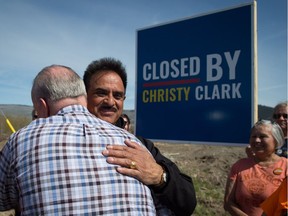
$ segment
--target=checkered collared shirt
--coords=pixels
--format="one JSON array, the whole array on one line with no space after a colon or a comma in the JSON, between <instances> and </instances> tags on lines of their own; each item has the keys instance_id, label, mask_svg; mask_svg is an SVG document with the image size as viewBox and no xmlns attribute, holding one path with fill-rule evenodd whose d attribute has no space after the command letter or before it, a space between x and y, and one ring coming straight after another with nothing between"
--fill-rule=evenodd
<instances>
[{"instance_id":1,"label":"checkered collared shirt","mask_svg":"<svg viewBox=\"0 0 288 216\"><path fill-rule=\"evenodd\" d=\"M149 188L133 178L116 173L115 166L107 163L105 158L101 153L105 148L107 144L124 144L125 139L137 140L133 135L91 115L87 109L81 106L73 105L62 109L57 115L47 118L41 118L33 121L27 126L12 135L0 153L0 211L15 208L19 204L22 215L123 215L155 215L155 209Z\"/></svg>"}]
</instances>

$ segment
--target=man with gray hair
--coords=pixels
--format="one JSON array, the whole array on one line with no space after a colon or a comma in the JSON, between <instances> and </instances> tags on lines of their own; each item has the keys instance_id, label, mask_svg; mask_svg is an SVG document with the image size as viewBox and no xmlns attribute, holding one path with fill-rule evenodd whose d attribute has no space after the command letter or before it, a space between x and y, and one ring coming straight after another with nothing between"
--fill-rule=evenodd
<instances>
[{"instance_id":1,"label":"man with gray hair","mask_svg":"<svg viewBox=\"0 0 288 216\"><path fill-rule=\"evenodd\" d=\"M34 80L31 94L34 107L38 117L27 126L12 134L8 141L0 153L0 211L15 209L22 215L155 215L155 209L149 188L134 178L119 174L115 169L115 165L108 164L102 152L108 144L122 144L133 141L141 144L132 134L97 118L87 110L86 92L84 84L80 77L70 68L59 65L51 65L41 70Z\"/></svg>"}]
</instances>

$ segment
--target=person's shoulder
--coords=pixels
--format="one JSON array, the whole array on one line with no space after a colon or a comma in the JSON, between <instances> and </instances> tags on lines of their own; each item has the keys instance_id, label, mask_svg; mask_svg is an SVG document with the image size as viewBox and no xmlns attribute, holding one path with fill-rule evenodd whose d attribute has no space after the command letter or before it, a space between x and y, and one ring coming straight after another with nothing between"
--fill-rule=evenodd
<instances>
[{"instance_id":1,"label":"person's shoulder","mask_svg":"<svg viewBox=\"0 0 288 216\"><path fill-rule=\"evenodd\" d=\"M13 136L17 136L26 135L30 132L34 130L35 130L35 129L37 126L36 121L39 119L32 121L27 125L19 129L19 130L14 133L13 133L11 137Z\"/></svg>"},{"instance_id":2,"label":"person's shoulder","mask_svg":"<svg viewBox=\"0 0 288 216\"><path fill-rule=\"evenodd\" d=\"M238 160L233 164L232 164L229 175L229 178L233 179L237 178L238 175L242 175L243 172L246 172L250 170L255 164L255 163L252 158L248 158L242 158Z\"/></svg>"},{"instance_id":3,"label":"person's shoulder","mask_svg":"<svg viewBox=\"0 0 288 216\"><path fill-rule=\"evenodd\" d=\"M286 166L288 162L288 158L287 157L283 157L279 156L280 157L280 161L279 159L280 163L286 164Z\"/></svg>"},{"instance_id":4,"label":"person's shoulder","mask_svg":"<svg viewBox=\"0 0 288 216\"><path fill-rule=\"evenodd\" d=\"M137 135L136 136L146 147L149 146L154 146L154 143L150 140L141 136Z\"/></svg>"},{"instance_id":5,"label":"person's shoulder","mask_svg":"<svg viewBox=\"0 0 288 216\"><path fill-rule=\"evenodd\" d=\"M232 166L232 168L237 169L246 169L254 165L255 163L253 159L254 158L250 158L249 157L245 158L242 158L236 161Z\"/></svg>"},{"instance_id":6,"label":"person's shoulder","mask_svg":"<svg viewBox=\"0 0 288 216\"><path fill-rule=\"evenodd\" d=\"M241 158L234 163L237 164L235 163L239 164L246 163L250 163L254 161L253 158L245 157L246 158Z\"/></svg>"},{"instance_id":7,"label":"person's shoulder","mask_svg":"<svg viewBox=\"0 0 288 216\"><path fill-rule=\"evenodd\" d=\"M148 140L143 137L139 135L134 135L142 142L146 142Z\"/></svg>"}]
</instances>

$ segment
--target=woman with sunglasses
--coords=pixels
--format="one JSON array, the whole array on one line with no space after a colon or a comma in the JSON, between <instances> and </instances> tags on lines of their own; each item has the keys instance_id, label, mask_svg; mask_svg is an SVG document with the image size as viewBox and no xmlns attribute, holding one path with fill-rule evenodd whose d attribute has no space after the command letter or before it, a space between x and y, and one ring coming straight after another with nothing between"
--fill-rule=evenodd
<instances>
[{"instance_id":1,"label":"woman with sunglasses","mask_svg":"<svg viewBox=\"0 0 288 216\"><path fill-rule=\"evenodd\" d=\"M283 131L277 123L267 120L259 120L252 128L250 134L249 143L254 154L254 157L243 158L237 161L231 168L227 181L224 200L224 207L231 215L238 216L236 215L262 216L263 211L259 205L276 190L287 175L287 165L288 159L275 154L275 150L278 146L282 146L284 141Z\"/></svg>"},{"instance_id":2,"label":"woman with sunglasses","mask_svg":"<svg viewBox=\"0 0 288 216\"><path fill-rule=\"evenodd\" d=\"M273 114L272 117L275 122L280 126L283 132L284 136L284 144L276 149L276 154L282 157L286 157L287 159L287 125L288 119L287 121L288 106L288 102L281 102L276 105L273 110ZM248 157L254 157L254 154L252 150L250 145L248 145L245 150Z\"/></svg>"},{"instance_id":3,"label":"woman with sunglasses","mask_svg":"<svg viewBox=\"0 0 288 216\"><path fill-rule=\"evenodd\" d=\"M273 117L274 121L278 123L282 130L284 135L285 141L283 145L276 150L276 154L280 156L288 158L287 157L287 127L288 119L287 121L288 108L288 104L287 102L283 102L276 105L273 112Z\"/></svg>"},{"instance_id":4,"label":"woman with sunglasses","mask_svg":"<svg viewBox=\"0 0 288 216\"><path fill-rule=\"evenodd\" d=\"M121 116L123 119L124 125L124 129L130 132L130 122L131 124L130 119L128 115L123 113Z\"/></svg>"}]
</instances>

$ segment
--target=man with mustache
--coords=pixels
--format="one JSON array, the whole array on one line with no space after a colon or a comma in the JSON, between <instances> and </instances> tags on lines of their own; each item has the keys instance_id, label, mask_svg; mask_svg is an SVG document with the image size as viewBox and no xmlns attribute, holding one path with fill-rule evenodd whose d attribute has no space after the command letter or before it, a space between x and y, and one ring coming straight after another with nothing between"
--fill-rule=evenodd
<instances>
[{"instance_id":1,"label":"man with mustache","mask_svg":"<svg viewBox=\"0 0 288 216\"><path fill-rule=\"evenodd\" d=\"M196 207L196 198L193 183L191 177L181 173L175 163L163 156L150 140L137 136L150 152L134 143L126 143L127 146L112 145L108 145L107 148L103 153L107 158L108 163L118 165L117 170L119 173L133 177L141 181L151 189L154 201L158 214L173 215L191 215ZM125 97L127 84L127 76L125 68L121 62L113 58L104 58L91 62L88 66L84 74L84 82L86 87L88 103L88 110L99 118L112 124L116 124L123 111Z\"/></svg>"}]
</instances>

